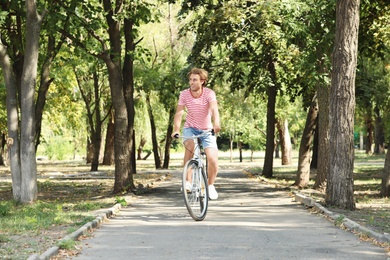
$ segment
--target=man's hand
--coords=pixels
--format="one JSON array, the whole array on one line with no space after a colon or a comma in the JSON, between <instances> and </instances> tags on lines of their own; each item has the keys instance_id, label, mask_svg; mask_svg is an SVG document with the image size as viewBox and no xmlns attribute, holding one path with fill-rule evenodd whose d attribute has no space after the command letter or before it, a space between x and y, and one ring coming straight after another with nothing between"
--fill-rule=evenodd
<instances>
[{"instance_id":1,"label":"man's hand","mask_svg":"<svg viewBox=\"0 0 390 260\"><path fill-rule=\"evenodd\" d=\"M216 133L220 132L221 128L220 125L215 124L213 128L215 133Z\"/></svg>"},{"instance_id":2,"label":"man's hand","mask_svg":"<svg viewBox=\"0 0 390 260\"><path fill-rule=\"evenodd\" d=\"M177 139L179 135L179 133L177 132L173 132L171 135L172 138Z\"/></svg>"}]
</instances>

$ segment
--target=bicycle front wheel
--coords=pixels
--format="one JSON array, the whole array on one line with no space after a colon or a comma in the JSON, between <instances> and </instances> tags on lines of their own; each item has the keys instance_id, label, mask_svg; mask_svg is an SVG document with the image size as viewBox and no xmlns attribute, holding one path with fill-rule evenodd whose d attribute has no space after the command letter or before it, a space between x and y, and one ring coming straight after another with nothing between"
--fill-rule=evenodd
<instances>
[{"instance_id":1,"label":"bicycle front wheel","mask_svg":"<svg viewBox=\"0 0 390 260\"><path fill-rule=\"evenodd\" d=\"M186 163L184 168L182 180L182 190L185 204L190 215L196 221L200 221L204 219L206 215L207 211L208 203L208 184L206 175L203 168L199 167L197 160L191 160ZM191 186L190 188L187 184L187 176Z\"/></svg>"}]
</instances>

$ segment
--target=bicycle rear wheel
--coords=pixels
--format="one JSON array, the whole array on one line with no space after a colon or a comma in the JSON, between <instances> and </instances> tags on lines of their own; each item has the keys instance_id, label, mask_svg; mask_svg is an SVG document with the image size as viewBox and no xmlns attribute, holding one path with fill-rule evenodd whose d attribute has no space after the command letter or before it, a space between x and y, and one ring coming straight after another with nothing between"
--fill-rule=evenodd
<instances>
[{"instance_id":1,"label":"bicycle rear wheel","mask_svg":"<svg viewBox=\"0 0 390 260\"><path fill-rule=\"evenodd\" d=\"M196 221L200 221L204 219L206 215L208 206L208 184L206 175L202 168L198 166L198 162L195 160L191 160L186 163L184 169L182 179L182 190L184 201L188 211L192 218ZM186 179L187 181L187 174L190 174L191 178L191 182L192 186L190 190L187 190Z\"/></svg>"}]
</instances>

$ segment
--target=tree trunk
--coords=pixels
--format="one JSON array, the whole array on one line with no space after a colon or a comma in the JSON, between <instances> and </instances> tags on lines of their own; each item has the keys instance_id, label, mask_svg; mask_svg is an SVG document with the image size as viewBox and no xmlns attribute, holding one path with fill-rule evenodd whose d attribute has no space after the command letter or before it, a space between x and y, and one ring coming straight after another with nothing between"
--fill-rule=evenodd
<instances>
[{"instance_id":1,"label":"tree trunk","mask_svg":"<svg viewBox=\"0 0 390 260\"><path fill-rule=\"evenodd\" d=\"M310 169L317 169L318 161L318 145L319 147L318 140L319 136L318 129L318 116L317 114L316 130L315 128L314 135L313 144L312 153L312 157L310 165Z\"/></svg>"},{"instance_id":2,"label":"tree trunk","mask_svg":"<svg viewBox=\"0 0 390 260\"><path fill-rule=\"evenodd\" d=\"M91 118L95 114L95 120L90 120L91 127L95 127L92 129L94 129L91 133L93 148L93 156L91 164L91 171L98 171L99 162L101 145L102 139L102 121L101 116L100 103L99 78L97 72L93 72L94 88L94 92L95 108L94 113L91 114ZM95 124L92 123L95 122Z\"/></svg>"},{"instance_id":3,"label":"tree trunk","mask_svg":"<svg viewBox=\"0 0 390 260\"><path fill-rule=\"evenodd\" d=\"M131 189L135 188L132 181L131 164L132 134L133 131L129 129L128 113L128 109L126 105L122 76L118 60L121 60L118 58L112 60L108 55L104 57L108 70L110 90L113 102L114 114L114 136L115 172L114 193L126 192L129 187Z\"/></svg>"},{"instance_id":4,"label":"tree trunk","mask_svg":"<svg viewBox=\"0 0 390 260\"><path fill-rule=\"evenodd\" d=\"M8 136L7 141L7 148L9 156L10 165L12 180L12 186L13 198L17 201L21 201L21 187L22 177L21 173L20 150L20 142L18 133L19 125L18 107L17 88L16 79L12 67L9 56L7 53L6 47L0 42L0 61L2 69L4 79L6 87L6 97L7 119Z\"/></svg>"},{"instance_id":5,"label":"tree trunk","mask_svg":"<svg viewBox=\"0 0 390 260\"><path fill-rule=\"evenodd\" d=\"M279 159L280 157L279 141L278 138L276 141L275 139L274 148L275 155L274 157L275 159Z\"/></svg>"},{"instance_id":6,"label":"tree trunk","mask_svg":"<svg viewBox=\"0 0 390 260\"><path fill-rule=\"evenodd\" d=\"M240 163L243 162L243 154L242 149L243 151L242 146L243 146L241 141L238 141L237 146L238 144L239 156L239 161Z\"/></svg>"},{"instance_id":7,"label":"tree trunk","mask_svg":"<svg viewBox=\"0 0 390 260\"><path fill-rule=\"evenodd\" d=\"M87 164L91 163L93 159L93 155L94 151L93 144L91 140L91 136L88 136L87 139L87 145L86 150L87 148L86 162Z\"/></svg>"},{"instance_id":8,"label":"tree trunk","mask_svg":"<svg viewBox=\"0 0 390 260\"><path fill-rule=\"evenodd\" d=\"M148 153L141 159L143 160L147 160L147 159L152 153L152 151L148 151Z\"/></svg>"},{"instance_id":9,"label":"tree trunk","mask_svg":"<svg viewBox=\"0 0 390 260\"><path fill-rule=\"evenodd\" d=\"M127 182L131 184L130 190L135 188L133 178L133 174L136 173L136 152L134 128L135 111L134 102L134 56L136 45L134 41L133 25L134 25L132 18L125 18L123 27L125 43L124 54L123 66L122 73L123 85L123 89L125 100L125 105L127 109L127 114L128 122L127 129L130 134L134 137L129 139L130 155L130 172L127 176L128 180ZM117 40L117 44L120 44L121 40L119 33Z\"/></svg>"},{"instance_id":10,"label":"tree trunk","mask_svg":"<svg viewBox=\"0 0 390 260\"><path fill-rule=\"evenodd\" d=\"M385 164L383 172L380 195L383 197L390 197L390 143L389 143L386 157L385 162Z\"/></svg>"},{"instance_id":11,"label":"tree trunk","mask_svg":"<svg viewBox=\"0 0 390 260\"><path fill-rule=\"evenodd\" d=\"M164 159L163 168L168 170L170 158L170 152L172 140L171 136L173 131L173 121L175 113L175 108L172 107L169 111L169 120L167 130L165 146L164 153Z\"/></svg>"},{"instance_id":12,"label":"tree trunk","mask_svg":"<svg viewBox=\"0 0 390 260\"><path fill-rule=\"evenodd\" d=\"M82 76L80 76L74 67L74 72L78 85L79 90L84 101L87 112L87 121L89 129L89 136L87 142L87 163L91 163L91 171L96 171L98 170L100 154L102 137L102 125L104 120L101 119L101 96L99 84L99 76L95 69L94 69L92 73L93 77L93 90L86 90L83 86L85 81Z\"/></svg>"},{"instance_id":13,"label":"tree trunk","mask_svg":"<svg viewBox=\"0 0 390 260\"><path fill-rule=\"evenodd\" d=\"M292 163L292 147L291 140L288 127L288 123L287 119L283 119L281 120L277 120L277 128L279 133L279 137L281 149L282 157L281 159L282 165L291 165Z\"/></svg>"},{"instance_id":14,"label":"tree trunk","mask_svg":"<svg viewBox=\"0 0 390 260\"><path fill-rule=\"evenodd\" d=\"M26 0L26 7L27 14L26 25L26 49L21 82L21 143L20 154L22 178L21 189L21 203L32 203L36 201L38 192L37 187L37 171L35 145L35 93L39 48L40 28L42 19L37 12L36 2L33 0Z\"/></svg>"},{"instance_id":15,"label":"tree trunk","mask_svg":"<svg viewBox=\"0 0 390 260\"><path fill-rule=\"evenodd\" d=\"M360 131L359 138L359 148L360 150L364 150L364 135L363 131Z\"/></svg>"},{"instance_id":16,"label":"tree trunk","mask_svg":"<svg viewBox=\"0 0 390 260\"><path fill-rule=\"evenodd\" d=\"M0 145L0 166L4 166L5 164L4 159L5 151L5 147L6 143L5 134L3 133L1 134Z\"/></svg>"},{"instance_id":17,"label":"tree trunk","mask_svg":"<svg viewBox=\"0 0 390 260\"><path fill-rule=\"evenodd\" d=\"M135 174L137 173L136 162L136 133L134 129L133 132L132 137L132 141L131 158L131 173L129 174ZM132 178L133 180L133 177Z\"/></svg>"},{"instance_id":18,"label":"tree trunk","mask_svg":"<svg viewBox=\"0 0 390 260\"><path fill-rule=\"evenodd\" d=\"M113 113L111 113L108 122L106 135L104 152L103 165L113 165L115 161L114 154L114 136L115 130L113 119Z\"/></svg>"},{"instance_id":19,"label":"tree trunk","mask_svg":"<svg viewBox=\"0 0 390 260\"><path fill-rule=\"evenodd\" d=\"M125 99L122 75L120 68L120 58L111 59L109 55L105 55L103 58L108 68L109 82L113 102L114 114L114 138L115 172L114 193L118 193L126 191L130 186L130 189L135 188L133 183L130 180L129 175L131 175L131 160L132 138L132 131L129 131L128 112Z\"/></svg>"},{"instance_id":20,"label":"tree trunk","mask_svg":"<svg viewBox=\"0 0 390 260\"><path fill-rule=\"evenodd\" d=\"M366 138L366 154L372 155L373 153L374 134L374 124L371 116L371 112L370 109L368 115L366 115L365 122L367 131Z\"/></svg>"},{"instance_id":21,"label":"tree trunk","mask_svg":"<svg viewBox=\"0 0 390 260\"><path fill-rule=\"evenodd\" d=\"M129 126L128 119L128 112L123 91L122 77L117 65L114 65L111 59L106 59L109 75L111 93L113 101L114 112L114 138L115 172L114 193L118 193L126 191L128 187L134 188L134 184L129 181L129 175L131 175L131 166L132 130L130 133L128 126Z\"/></svg>"},{"instance_id":22,"label":"tree trunk","mask_svg":"<svg viewBox=\"0 0 390 260\"><path fill-rule=\"evenodd\" d=\"M275 128L275 122L276 124L275 115L275 108L277 92L277 89L275 85L270 85L267 89L267 94L268 98L267 103L267 120L266 135L267 133L266 142L266 148L263 168L262 175L270 179L273 175L273 154L274 150ZM268 70L270 73L274 83L276 84L276 72L274 62L271 56L268 65Z\"/></svg>"},{"instance_id":23,"label":"tree trunk","mask_svg":"<svg viewBox=\"0 0 390 260\"><path fill-rule=\"evenodd\" d=\"M100 156L101 140L101 129L96 129L96 132L93 137L93 145L92 143L93 151L93 155L91 163L91 171L98 171L99 161Z\"/></svg>"},{"instance_id":24,"label":"tree trunk","mask_svg":"<svg viewBox=\"0 0 390 260\"><path fill-rule=\"evenodd\" d=\"M152 143L152 147L154 156L155 167L156 169L160 169L161 167L161 160L159 152L159 148L156 131L156 127L154 117L153 110L151 104L150 97L150 93L147 93L146 96L146 100L148 111L151 128Z\"/></svg>"},{"instance_id":25,"label":"tree trunk","mask_svg":"<svg viewBox=\"0 0 390 260\"><path fill-rule=\"evenodd\" d=\"M318 127L316 128L318 131L318 160L316 180L314 186L315 189L320 189L324 190L326 186L327 179L329 170L329 155L330 157L329 148L329 89L327 86L323 86L319 85L317 89L318 109Z\"/></svg>"},{"instance_id":26,"label":"tree trunk","mask_svg":"<svg viewBox=\"0 0 390 260\"><path fill-rule=\"evenodd\" d=\"M110 45L110 49L98 55L106 64L109 77L109 82L114 111L114 124L115 128L114 139L115 169L114 193L118 193L135 189L132 172L135 168L135 153L133 143L134 117L134 101L133 97L134 91L133 64L133 54L135 49L135 45L133 37L133 21L125 18L122 27L121 20L117 16L117 10L113 8L112 2L107 0L102 1L106 15ZM123 40L125 47L121 48ZM122 61L122 52L125 58Z\"/></svg>"},{"instance_id":27,"label":"tree trunk","mask_svg":"<svg viewBox=\"0 0 390 260\"><path fill-rule=\"evenodd\" d=\"M137 153L137 160L141 160L142 159L142 155L143 149L147 141L141 134L140 141L140 142L138 146Z\"/></svg>"},{"instance_id":28,"label":"tree trunk","mask_svg":"<svg viewBox=\"0 0 390 260\"><path fill-rule=\"evenodd\" d=\"M336 6L336 34L332 62L332 75L330 97L330 111L329 115L330 137L330 164L328 182L325 199L327 204L349 210L355 210L353 183L354 149L354 122L355 100L355 82L357 59L358 33L359 23L359 12L360 0L338 0Z\"/></svg>"},{"instance_id":29,"label":"tree trunk","mask_svg":"<svg viewBox=\"0 0 390 260\"><path fill-rule=\"evenodd\" d=\"M228 135L230 136L229 141L230 158L230 162L233 162L233 153L234 145L233 136L232 134Z\"/></svg>"},{"instance_id":30,"label":"tree trunk","mask_svg":"<svg viewBox=\"0 0 390 260\"><path fill-rule=\"evenodd\" d=\"M385 138L384 127L378 106L377 104L374 109L375 119L375 144L374 153L377 154L384 154L385 152L385 145L384 147L385 142Z\"/></svg>"},{"instance_id":31,"label":"tree trunk","mask_svg":"<svg viewBox=\"0 0 390 260\"><path fill-rule=\"evenodd\" d=\"M317 94L313 98L312 102L308 111L305 127L302 136L299 151L299 156L298 169L295 184L299 187L306 187L309 182L310 178L310 161L311 147L314 136L314 133L316 129L317 118L318 114L318 109Z\"/></svg>"}]
</instances>

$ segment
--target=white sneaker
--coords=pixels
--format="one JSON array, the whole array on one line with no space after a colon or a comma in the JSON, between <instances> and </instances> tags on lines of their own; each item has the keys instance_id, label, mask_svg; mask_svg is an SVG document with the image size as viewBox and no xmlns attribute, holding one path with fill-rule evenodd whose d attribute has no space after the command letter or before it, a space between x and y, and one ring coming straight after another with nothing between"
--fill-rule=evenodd
<instances>
[{"instance_id":1,"label":"white sneaker","mask_svg":"<svg viewBox=\"0 0 390 260\"><path fill-rule=\"evenodd\" d=\"M190 182L186 181L186 190L187 192L191 192L192 188L192 184ZM180 190L183 191L183 187L181 187Z\"/></svg>"},{"instance_id":2,"label":"white sneaker","mask_svg":"<svg viewBox=\"0 0 390 260\"><path fill-rule=\"evenodd\" d=\"M214 185L210 185L208 186L209 194L209 198L210 200L214 200L218 199L218 194L216 190Z\"/></svg>"},{"instance_id":3,"label":"white sneaker","mask_svg":"<svg viewBox=\"0 0 390 260\"><path fill-rule=\"evenodd\" d=\"M186 181L186 190L187 192L191 192L192 188L192 184L190 182Z\"/></svg>"}]
</instances>

